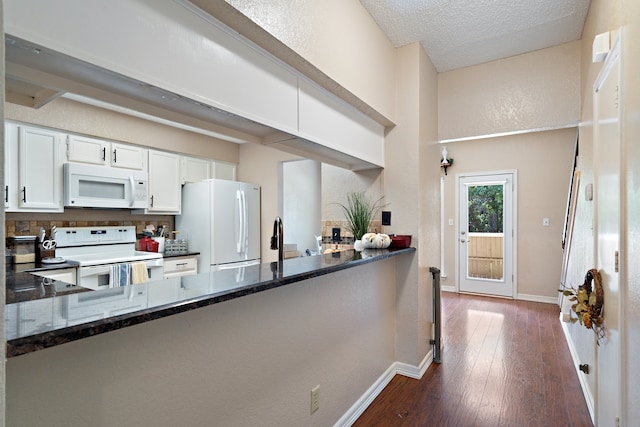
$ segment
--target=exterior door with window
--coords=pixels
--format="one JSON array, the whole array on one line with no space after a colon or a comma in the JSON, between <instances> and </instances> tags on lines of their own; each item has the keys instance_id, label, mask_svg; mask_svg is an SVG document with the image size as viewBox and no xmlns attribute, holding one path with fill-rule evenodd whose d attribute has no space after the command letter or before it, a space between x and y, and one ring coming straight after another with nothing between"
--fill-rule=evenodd
<instances>
[{"instance_id":1,"label":"exterior door with window","mask_svg":"<svg viewBox=\"0 0 640 427\"><path fill-rule=\"evenodd\" d=\"M513 227L514 173L503 173L462 176L458 177L459 213L458 247L459 251L459 291L465 292L515 297L513 274Z\"/></svg>"}]
</instances>

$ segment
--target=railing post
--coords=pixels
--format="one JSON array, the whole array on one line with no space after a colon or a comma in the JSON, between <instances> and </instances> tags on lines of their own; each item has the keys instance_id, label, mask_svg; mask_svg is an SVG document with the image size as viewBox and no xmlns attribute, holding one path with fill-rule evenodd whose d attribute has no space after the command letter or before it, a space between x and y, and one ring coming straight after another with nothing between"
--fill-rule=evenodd
<instances>
[{"instance_id":1,"label":"railing post","mask_svg":"<svg viewBox=\"0 0 640 427\"><path fill-rule=\"evenodd\" d=\"M440 274L440 269L431 266L429 269L432 275L432 279L433 311L434 338L430 342L433 346L433 361L436 363L441 363L441 307Z\"/></svg>"}]
</instances>

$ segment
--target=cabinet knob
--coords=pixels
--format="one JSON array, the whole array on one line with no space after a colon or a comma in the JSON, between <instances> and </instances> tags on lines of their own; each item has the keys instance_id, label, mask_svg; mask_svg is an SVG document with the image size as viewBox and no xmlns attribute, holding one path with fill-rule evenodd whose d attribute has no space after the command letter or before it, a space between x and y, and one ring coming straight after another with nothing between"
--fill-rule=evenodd
<instances>
[{"instance_id":1,"label":"cabinet knob","mask_svg":"<svg viewBox=\"0 0 640 427\"><path fill-rule=\"evenodd\" d=\"M22 201L26 203L26 186L24 186L22 190L23 196Z\"/></svg>"},{"instance_id":2,"label":"cabinet knob","mask_svg":"<svg viewBox=\"0 0 640 427\"><path fill-rule=\"evenodd\" d=\"M154 205L154 198L153 194L150 198L150 207L153 207Z\"/></svg>"},{"instance_id":3,"label":"cabinet knob","mask_svg":"<svg viewBox=\"0 0 640 427\"><path fill-rule=\"evenodd\" d=\"M113 151L113 162L116 163L117 163L117 151L115 148Z\"/></svg>"},{"instance_id":4,"label":"cabinet knob","mask_svg":"<svg viewBox=\"0 0 640 427\"><path fill-rule=\"evenodd\" d=\"M8 185L6 185L5 188L5 203L8 203Z\"/></svg>"},{"instance_id":5,"label":"cabinet knob","mask_svg":"<svg viewBox=\"0 0 640 427\"><path fill-rule=\"evenodd\" d=\"M589 365L587 364L580 364L579 366L579 370L586 374L589 374Z\"/></svg>"}]
</instances>

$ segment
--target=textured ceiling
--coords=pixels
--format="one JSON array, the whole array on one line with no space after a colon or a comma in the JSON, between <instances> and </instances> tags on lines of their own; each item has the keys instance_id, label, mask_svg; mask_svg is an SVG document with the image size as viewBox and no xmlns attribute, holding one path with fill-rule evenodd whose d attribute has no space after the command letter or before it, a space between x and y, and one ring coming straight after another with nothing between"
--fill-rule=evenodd
<instances>
[{"instance_id":1,"label":"textured ceiling","mask_svg":"<svg viewBox=\"0 0 640 427\"><path fill-rule=\"evenodd\" d=\"M440 72L465 67L532 51L580 39L590 0L360 0L396 48L419 40L436 68Z\"/></svg>"}]
</instances>

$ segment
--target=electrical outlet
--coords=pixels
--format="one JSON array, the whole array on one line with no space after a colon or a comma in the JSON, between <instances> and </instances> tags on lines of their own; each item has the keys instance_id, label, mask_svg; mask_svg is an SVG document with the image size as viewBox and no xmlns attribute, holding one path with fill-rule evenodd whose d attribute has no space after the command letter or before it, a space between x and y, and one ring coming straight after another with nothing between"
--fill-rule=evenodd
<instances>
[{"instance_id":1,"label":"electrical outlet","mask_svg":"<svg viewBox=\"0 0 640 427\"><path fill-rule=\"evenodd\" d=\"M318 385L311 389L311 397L310 410L311 414L312 414L319 409L319 391L320 385Z\"/></svg>"}]
</instances>

